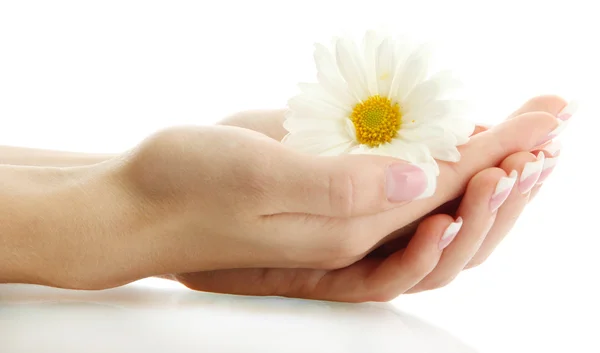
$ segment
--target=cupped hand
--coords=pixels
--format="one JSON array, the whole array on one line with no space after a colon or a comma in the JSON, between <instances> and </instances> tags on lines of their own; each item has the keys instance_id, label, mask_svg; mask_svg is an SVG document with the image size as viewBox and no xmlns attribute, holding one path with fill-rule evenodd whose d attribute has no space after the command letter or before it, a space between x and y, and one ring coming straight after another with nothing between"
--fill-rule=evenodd
<instances>
[{"instance_id":1,"label":"cupped hand","mask_svg":"<svg viewBox=\"0 0 600 353\"><path fill-rule=\"evenodd\" d=\"M514 119L473 137L469 144L461 148L463 159L456 165L443 164L438 191L432 198L417 201L376 214L349 217L345 222L350 225L333 239L350 245L345 249L353 250L341 261L332 261L323 268L316 269L254 268L191 273L175 275L174 278L191 288L199 290L252 295L277 295L317 299L348 301L389 300L404 292L417 291L443 285L477 256L492 250L494 246L510 228L505 225L497 226L493 220L518 216L523 206L520 198L527 198L530 193L516 195L511 192L507 202L501 207L505 197L491 209L490 204L500 180L504 180L513 169L518 170L533 157L530 153L516 152L531 149L548 131L540 134L532 120L541 119L555 128L557 123L552 116L556 109L565 103L560 98L542 97L531 101L513 114ZM421 219L408 246L397 247L383 257L364 257L376 246L407 231L393 232L404 227L442 204L452 205L458 202L448 202L462 196L462 203L446 214L437 214ZM223 123L234 126L236 121L243 121L242 126L255 129L277 139L278 134L286 133L279 127L283 117L277 112L255 112L257 119L233 117ZM488 242L482 242L488 232L493 235ZM370 239L366 242L353 243L353 239ZM455 218L457 213L461 217L457 223ZM497 164L502 168L489 168ZM513 130L517 124L525 124ZM455 230L462 225L457 235Z\"/></svg>"}]
</instances>

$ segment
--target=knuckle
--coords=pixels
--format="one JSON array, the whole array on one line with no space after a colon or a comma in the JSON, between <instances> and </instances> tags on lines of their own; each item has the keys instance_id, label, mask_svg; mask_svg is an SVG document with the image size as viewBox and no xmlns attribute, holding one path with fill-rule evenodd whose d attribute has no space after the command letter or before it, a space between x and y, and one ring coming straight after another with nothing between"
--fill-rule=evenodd
<instances>
[{"instance_id":1,"label":"knuckle","mask_svg":"<svg viewBox=\"0 0 600 353\"><path fill-rule=\"evenodd\" d=\"M329 201L332 209L339 217L348 218L352 216L355 212L356 198L356 190L354 182L355 179L353 175L348 173L342 173L330 176L328 188L329 192Z\"/></svg>"}]
</instances>

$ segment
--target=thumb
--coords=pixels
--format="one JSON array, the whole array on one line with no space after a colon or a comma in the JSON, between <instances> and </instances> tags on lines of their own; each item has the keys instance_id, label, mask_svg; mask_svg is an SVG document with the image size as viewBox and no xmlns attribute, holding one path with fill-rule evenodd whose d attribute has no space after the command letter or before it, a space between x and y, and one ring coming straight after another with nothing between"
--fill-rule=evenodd
<instances>
[{"instance_id":1,"label":"thumb","mask_svg":"<svg viewBox=\"0 0 600 353\"><path fill-rule=\"evenodd\" d=\"M365 155L347 155L331 157L315 157L297 154L290 151L296 158L286 158L279 179L286 181L276 183L279 187L275 192L282 205L284 212L309 214L343 218L360 216L378 213L420 198L430 196L436 188L436 176L432 165L414 165L395 158Z\"/></svg>"}]
</instances>

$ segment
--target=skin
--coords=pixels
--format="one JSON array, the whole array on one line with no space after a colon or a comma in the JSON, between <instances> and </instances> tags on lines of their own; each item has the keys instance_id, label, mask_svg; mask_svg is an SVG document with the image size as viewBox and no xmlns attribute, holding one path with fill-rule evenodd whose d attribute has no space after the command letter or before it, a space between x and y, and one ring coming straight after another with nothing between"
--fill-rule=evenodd
<instances>
[{"instance_id":1,"label":"skin","mask_svg":"<svg viewBox=\"0 0 600 353\"><path fill-rule=\"evenodd\" d=\"M506 122L488 130L483 129L461 148L462 160L456 164L442 164L438 188L433 197L408 203L391 203L382 197L384 169L395 159L371 156L312 157L294 153L276 142L282 137L282 111L242 113L224 120L220 126L203 128L187 127L168 129L149 137L133 150L117 156L73 154L3 147L0 171L1 184L11 186L2 190L0 210L7 231L0 234L0 281L42 284L65 288L96 289L115 287L147 276L160 276L177 280L193 289L237 294L272 295L354 302L390 300L402 293L431 289L449 282L461 269L483 262L511 227L534 191L526 195L512 195L494 215L479 205L487 205L498 179L534 158L528 151L558 125L555 116L566 103L558 97L539 97L527 103ZM466 222L455 240L445 250L439 250L440 237L458 213ZM366 186L350 194L335 186L351 177ZM372 256L387 243L386 256ZM447 212L430 215L433 209ZM461 203L451 212L460 197Z\"/></svg>"}]
</instances>

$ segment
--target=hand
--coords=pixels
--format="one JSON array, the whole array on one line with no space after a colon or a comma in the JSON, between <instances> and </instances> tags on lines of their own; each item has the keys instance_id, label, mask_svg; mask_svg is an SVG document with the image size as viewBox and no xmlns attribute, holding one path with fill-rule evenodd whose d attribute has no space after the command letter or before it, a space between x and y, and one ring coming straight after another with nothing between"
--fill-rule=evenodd
<instances>
[{"instance_id":1,"label":"hand","mask_svg":"<svg viewBox=\"0 0 600 353\"><path fill-rule=\"evenodd\" d=\"M441 251L437 247L440 236L453 219L446 215L436 215L428 218L423 222L406 250L401 250L387 259L365 259L344 269L335 271L268 269L247 269L174 275L175 279L192 288L201 290L243 294L264 295L280 295L320 299L351 301L376 300L386 300L410 289L434 269L436 259L440 258ZM479 173L470 183L469 190L477 190L476 194L472 191L467 191L465 198L466 205L480 204L488 205L490 196L498 179L507 174L498 169ZM240 125L261 129L272 137L277 138L277 134L285 131L267 121L281 121L281 114L272 113L271 117L264 119L242 119ZM490 210L480 206L479 216L471 206L471 214L477 219ZM526 104L517 114L521 118L533 115L523 113L528 109ZM239 116L225 120L224 124L232 124ZM483 195L487 198L482 204L479 198ZM474 223L477 225L487 223L483 220ZM466 234L471 233L467 223ZM536 100L542 102L548 98ZM465 205L462 210L469 209Z\"/></svg>"},{"instance_id":2,"label":"hand","mask_svg":"<svg viewBox=\"0 0 600 353\"><path fill-rule=\"evenodd\" d=\"M465 196L452 201L434 211L429 215L446 214L456 217L460 216L464 219L474 219L487 220L479 223L480 227L470 227L466 221L457 237L449 247L445 250L442 258L434 270L430 273L417 285L410 289L407 293L415 293L442 287L450 283L462 270L475 267L483 263L493 252L499 244L510 231L526 206L537 194L551 170L547 169L529 192L521 192L520 187L515 187L507 199L496 213L486 213L481 200L486 197L474 178L468 187ZM557 158L560 153L560 143L552 142L536 148L530 152L518 152L508 157L498 166L507 173L515 170L521 173L526 163L535 162L537 153L541 152L548 158ZM567 104L562 98L554 96L542 96L532 99L508 117L510 119L525 113L538 111L547 112L556 116ZM386 256L405 247L414 231L410 226L398 231L402 236L384 245L371 254L378 257ZM491 173L491 169L478 173L477 178L485 178L486 173ZM419 220L415 224L428 220L427 216ZM477 132L485 131L484 127L480 127Z\"/></svg>"}]
</instances>

